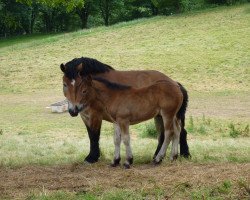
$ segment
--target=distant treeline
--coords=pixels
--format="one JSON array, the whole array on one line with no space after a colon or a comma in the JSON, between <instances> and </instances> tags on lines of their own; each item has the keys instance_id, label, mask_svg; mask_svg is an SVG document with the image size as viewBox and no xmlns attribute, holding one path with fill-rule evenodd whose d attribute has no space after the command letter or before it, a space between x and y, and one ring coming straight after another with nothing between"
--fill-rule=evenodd
<instances>
[{"instance_id":1,"label":"distant treeline","mask_svg":"<svg viewBox=\"0 0 250 200\"><path fill-rule=\"evenodd\" d=\"M0 0L0 37L6 37L14 35L19 35L37 33L50 33L70 31L103 25L107 26L118 22L127 21L139 18L148 17L158 15L170 15L175 13L179 13L192 10L200 9L216 5L232 5L238 3L250 2L250 0Z\"/></svg>"}]
</instances>

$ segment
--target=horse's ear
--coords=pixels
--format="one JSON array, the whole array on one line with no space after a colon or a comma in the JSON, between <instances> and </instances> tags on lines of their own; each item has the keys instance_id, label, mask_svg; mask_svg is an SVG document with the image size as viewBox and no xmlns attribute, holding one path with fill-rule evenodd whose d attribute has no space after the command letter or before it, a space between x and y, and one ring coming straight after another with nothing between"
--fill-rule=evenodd
<instances>
[{"instance_id":1,"label":"horse's ear","mask_svg":"<svg viewBox=\"0 0 250 200\"><path fill-rule=\"evenodd\" d=\"M83 64L81 64L83 63L79 64L76 68L77 71L80 72L83 70Z\"/></svg>"},{"instance_id":2,"label":"horse's ear","mask_svg":"<svg viewBox=\"0 0 250 200\"><path fill-rule=\"evenodd\" d=\"M63 63L60 65L61 71L65 73L66 69L66 67Z\"/></svg>"}]
</instances>

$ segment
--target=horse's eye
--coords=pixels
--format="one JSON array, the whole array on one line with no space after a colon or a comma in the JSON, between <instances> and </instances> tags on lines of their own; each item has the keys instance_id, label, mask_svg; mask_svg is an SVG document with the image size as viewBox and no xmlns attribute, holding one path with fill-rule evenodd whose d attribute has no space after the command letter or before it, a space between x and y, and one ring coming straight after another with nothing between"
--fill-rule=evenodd
<instances>
[{"instance_id":1,"label":"horse's eye","mask_svg":"<svg viewBox=\"0 0 250 200\"><path fill-rule=\"evenodd\" d=\"M68 86L64 83L63 82L63 87L67 88L66 87Z\"/></svg>"},{"instance_id":2,"label":"horse's eye","mask_svg":"<svg viewBox=\"0 0 250 200\"><path fill-rule=\"evenodd\" d=\"M85 93L88 91L84 90L82 92L83 94L87 94Z\"/></svg>"}]
</instances>

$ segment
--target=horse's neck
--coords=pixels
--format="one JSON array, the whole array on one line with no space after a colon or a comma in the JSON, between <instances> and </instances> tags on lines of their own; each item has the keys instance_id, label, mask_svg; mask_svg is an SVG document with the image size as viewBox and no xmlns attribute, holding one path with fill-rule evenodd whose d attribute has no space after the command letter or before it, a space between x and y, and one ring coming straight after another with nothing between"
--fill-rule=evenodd
<instances>
[{"instance_id":1,"label":"horse's neck","mask_svg":"<svg viewBox=\"0 0 250 200\"><path fill-rule=\"evenodd\" d=\"M111 89L106 87L104 84L97 81L95 81L94 86L95 90L95 94L96 98L97 99L103 103L105 105L107 105L110 100L113 97L114 93L112 93Z\"/></svg>"},{"instance_id":2,"label":"horse's neck","mask_svg":"<svg viewBox=\"0 0 250 200\"><path fill-rule=\"evenodd\" d=\"M96 98L100 101L107 107L111 105L113 101L117 96L125 98L128 90L133 90L132 88L124 89L113 89L106 86L104 84L97 81L95 81L94 85L96 93Z\"/></svg>"}]
</instances>

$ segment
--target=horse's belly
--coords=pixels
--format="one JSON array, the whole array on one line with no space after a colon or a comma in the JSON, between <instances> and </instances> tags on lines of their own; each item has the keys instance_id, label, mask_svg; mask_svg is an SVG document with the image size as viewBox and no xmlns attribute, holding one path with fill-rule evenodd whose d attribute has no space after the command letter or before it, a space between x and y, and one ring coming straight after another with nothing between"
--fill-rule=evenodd
<instances>
[{"instance_id":1,"label":"horse's belly","mask_svg":"<svg viewBox=\"0 0 250 200\"><path fill-rule=\"evenodd\" d=\"M146 121L153 118L157 115L159 114L159 110L158 109L150 112L145 112L134 115L136 114L133 114L130 118L130 124L132 125L140 123L144 121Z\"/></svg>"}]
</instances>

